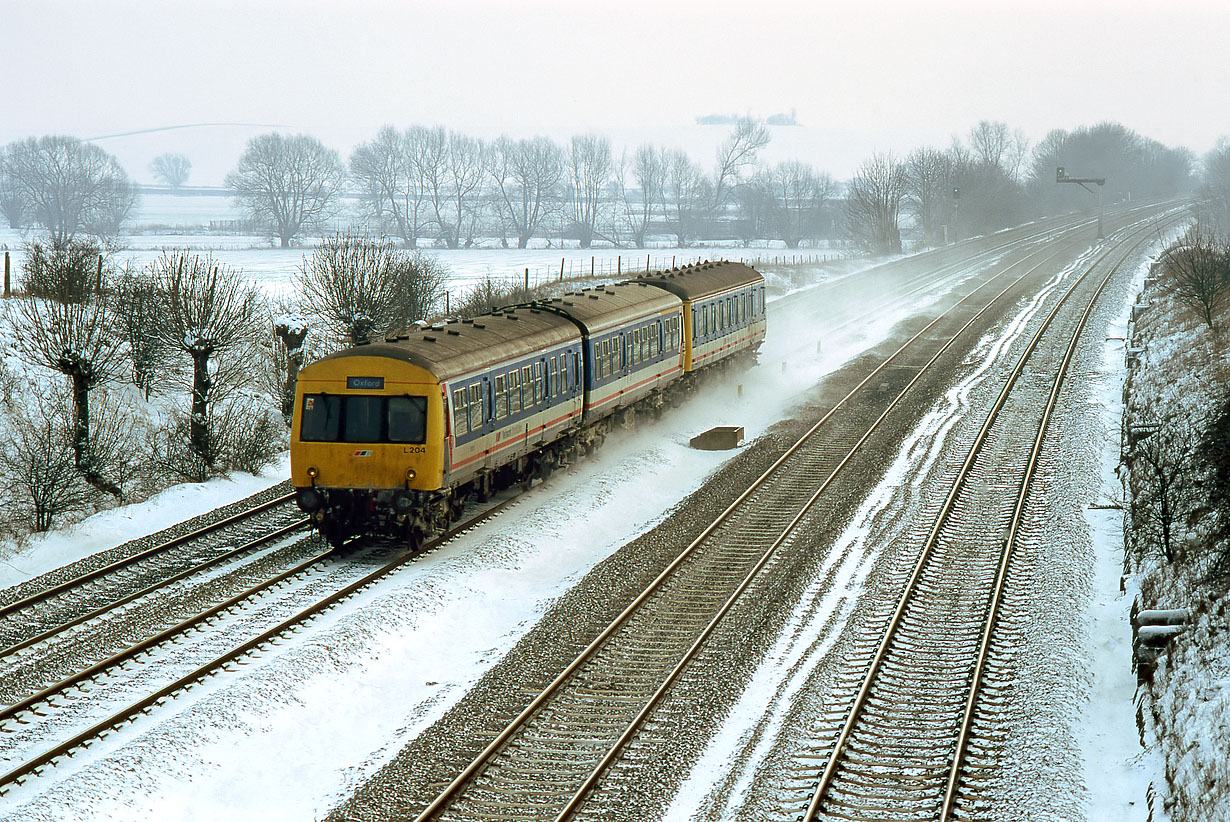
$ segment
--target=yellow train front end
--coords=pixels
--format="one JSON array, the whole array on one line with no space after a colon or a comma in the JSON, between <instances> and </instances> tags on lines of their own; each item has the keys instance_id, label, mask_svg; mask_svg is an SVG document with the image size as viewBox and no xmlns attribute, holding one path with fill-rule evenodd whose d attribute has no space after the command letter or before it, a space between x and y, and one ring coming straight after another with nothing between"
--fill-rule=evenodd
<instances>
[{"instance_id":1,"label":"yellow train front end","mask_svg":"<svg viewBox=\"0 0 1230 822\"><path fill-rule=\"evenodd\" d=\"M314 362L299 373L291 436L291 476L299 506L333 545L363 533L414 539L433 530L433 520L450 518L452 505L446 489L442 489L447 447L447 433L441 385L431 371L410 362L393 347L367 346Z\"/></svg>"}]
</instances>

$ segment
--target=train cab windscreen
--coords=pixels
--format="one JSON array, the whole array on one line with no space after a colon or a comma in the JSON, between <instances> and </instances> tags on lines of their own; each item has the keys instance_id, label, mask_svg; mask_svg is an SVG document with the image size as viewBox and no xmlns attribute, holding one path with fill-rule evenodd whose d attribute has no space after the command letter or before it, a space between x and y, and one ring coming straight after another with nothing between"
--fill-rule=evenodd
<instances>
[{"instance_id":1,"label":"train cab windscreen","mask_svg":"<svg viewBox=\"0 0 1230 822\"><path fill-rule=\"evenodd\" d=\"M308 394L304 396L300 437L301 441L334 442L362 442L425 443L426 436L427 398L422 396L392 396Z\"/></svg>"}]
</instances>

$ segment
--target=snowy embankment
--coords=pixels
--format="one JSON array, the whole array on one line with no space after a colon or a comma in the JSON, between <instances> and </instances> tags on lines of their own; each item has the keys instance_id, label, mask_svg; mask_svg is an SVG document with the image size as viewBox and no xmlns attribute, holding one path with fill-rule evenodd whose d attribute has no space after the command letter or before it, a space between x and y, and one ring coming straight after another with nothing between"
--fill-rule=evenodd
<instances>
[{"instance_id":1,"label":"snowy embankment","mask_svg":"<svg viewBox=\"0 0 1230 822\"><path fill-rule=\"evenodd\" d=\"M1150 280L1140 294L1136 332L1131 341L1140 364L1131 371L1125 431L1140 455L1151 441L1160 452L1163 473L1179 458L1194 457L1194 495L1176 494L1170 558L1165 557L1154 535L1147 530L1158 518L1150 510L1150 495L1157 492L1138 470L1131 475L1127 498L1140 506L1138 531L1129 538L1127 599L1137 598L1141 608L1185 608L1193 611L1192 624L1172 640L1160 659L1151 685L1143 687L1138 697L1145 741L1159 766L1150 803L1153 822L1215 822L1230 819L1230 638L1225 577L1216 571L1218 501L1208 498L1208 475L1217 466L1205 464L1204 426L1227 401L1228 375L1225 336L1230 325L1230 309L1220 312L1215 333L1173 293L1168 276ZM1158 477L1152 464L1146 471ZM1150 424L1159 430L1148 435Z\"/></svg>"}]
</instances>

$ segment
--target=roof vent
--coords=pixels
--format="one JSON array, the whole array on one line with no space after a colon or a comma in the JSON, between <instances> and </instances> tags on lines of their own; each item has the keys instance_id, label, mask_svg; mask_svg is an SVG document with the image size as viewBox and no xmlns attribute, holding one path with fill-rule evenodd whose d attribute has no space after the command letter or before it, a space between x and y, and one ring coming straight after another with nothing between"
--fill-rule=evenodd
<instances>
[{"instance_id":1,"label":"roof vent","mask_svg":"<svg viewBox=\"0 0 1230 822\"><path fill-rule=\"evenodd\" d=\"M437 342L437 337L430 335L424 335L423 341L428 342Z\"/></svg>"},{"instance_id":2,"label":"roof vent","mask_svg":"<svg viewBox=\"0 0 1230 822\"><path fill-rule=\"evenodd\" d=\"M455 336L460 336L461 334L460 330L454 329L448 329L447 334Z\"/></svg>"},{"instance_id":3,"label":"roof vent","mask_svg":"<svg viewBox=\"0 0 1230 822\"><path fill-rule=\"evenodd\" d=\"M485 329L486 327L485 323L473 322L473 327L476 329Z\"/></svg>"},{"instance_id":4,"label":"roof vent","mask_svg":"<svg viewBox=\"0 0 1230 822\"><path fill-rule=\"evenodd\" d=\"M600 297L596 294L589 294L589 299L594 300L598 300L599 298Z\"/></svg>"}]
</instances>

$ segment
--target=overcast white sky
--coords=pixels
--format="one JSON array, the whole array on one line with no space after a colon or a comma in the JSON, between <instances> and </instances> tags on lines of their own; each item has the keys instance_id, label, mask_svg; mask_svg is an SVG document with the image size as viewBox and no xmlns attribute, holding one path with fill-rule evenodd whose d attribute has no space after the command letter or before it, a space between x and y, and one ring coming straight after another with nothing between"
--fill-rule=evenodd
<instances>
[{"instance_id":1,"label":"overcast white sky","mask_svg":"<svg viewBox=\"0 0 1230 822\"><path fill-rule=\"evenodd\" d=\"M381 125L440 124L477 133L580 133L590 129L654 130L689 125L697 115L716 112L767 114L794 109L806 128L831 135L847 154L946 143L982 119L1002 120L1037 141L1049 130L1115 120L1164 143L1203 152L1230 129L1230 9L1220 0L1080 0L1001 3L965 0L836 2L645 0L437 0L433 2L282 0L0 0L0 144L32 134L69 133L83 138L193 123L269 124L315 134L346 154L355 140L369 139ZM834 155L802 158L843 176L852 160Z\"/></svg>"}]
</instances>

